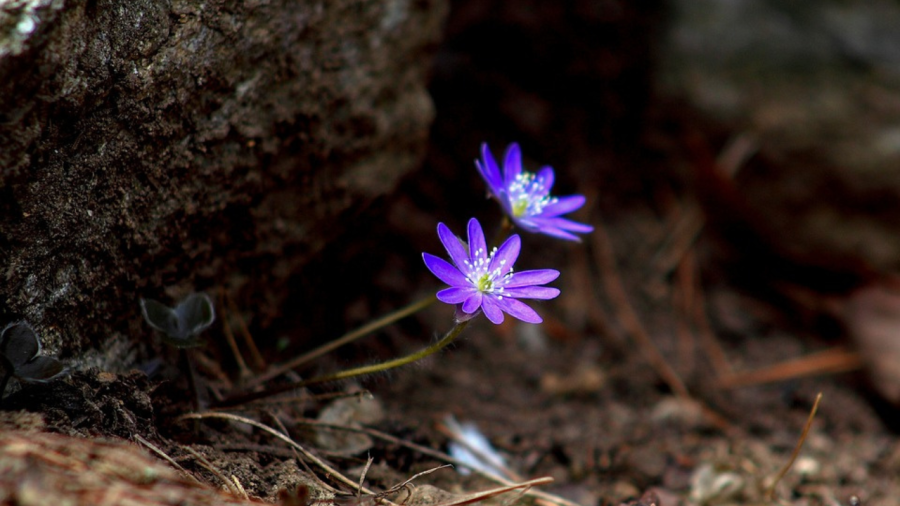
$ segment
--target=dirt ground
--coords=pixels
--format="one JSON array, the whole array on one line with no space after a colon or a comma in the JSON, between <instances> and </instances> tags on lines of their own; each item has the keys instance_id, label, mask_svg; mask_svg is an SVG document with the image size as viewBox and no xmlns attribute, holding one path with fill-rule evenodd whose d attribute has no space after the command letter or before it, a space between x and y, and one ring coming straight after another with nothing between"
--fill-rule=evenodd
<instances>
[{"instance_id":1,"label":"dirt ground","mask_svg":"<svg viewBox=\"0 0 900 506\"><path fill-rule=\"evenodd\" d=\"M635 343L600 278L590 243L553 248L539 260L565 266L559 285L565 295L556 302L537 305L547 322L539 326L513 323L495 327L484 320L474 323L452 348L415 366L361 382L381 405L383 413L371 415L369 426L406 441L444 452L448 436L437 429L448 415L477 425L521 477L553 477L541 490L581 505L617 504L653 488L666 504L762 504L766 488L791 456L818 391L825 395L799 458L775 490L777 501L786 504L849 505L854 495L867 504L889 504L897 492L898 457L894 439L853 375L828 375L724 390L693 320L679 313L676 279L647 272L658 243L644 239L659 236L645 217L607 225L611 244L622 245L615 265L646 334L685 385L691 397L678 396L646 358L642 345ZM43 414L50 431L92 437L119 437L136 443L138 436L150 441L204 483L223 489L222 479L204 468L193 452L203 455L222 475L235 477L250 496L273 500L280 489L297 485L302 471L288 444L240 423L175 421L179 415L192 411L184 378L177 375L170 381L151 380L142 372L120 375L87 371L46 387L30 387L7 400L7 408L25 407ZM319 417L331 401L312 401L304 391L291 403L268 401L255 408L231 411L272 426L283 425L291 436L356 481L368 454L375 460L367 475L366 486L383 490L444 462L391 441L325 441L304 422ZM739 371L764 367L826 347L785 326L774 310L724 283L704 286L711 329L730 366ZM317 368L326 370L367 348L385 357L421 346L436 330L425 330L433 322L449 323L452 311L442 304L397 327L389 340L363 340L349 357L323 361ZM491 482L445 469L417 479L459 494L492 487ZM222 388L209 359L200 361L201 376ZM317 392L353 390L347 383ZM348 424L354 419L337 417L334 422Z\"/></svg>"},{"instance_id":2,"label":"dirt ground","mask_svg":"<svg viewBox=\"0 0 900 506\"><path fill-rule=\"evenodd\" d=\"M581 244L561 244L526 235L522 264L535 267L556 266L563 272L556 284L564 293L556 301L534 304L546 320L539 326L509 322L497 327L479 318L451 348L416 365L374 377L291 393L291 402L269 400L227 411L285 432L355 482L364 470L367 455L374 459L364 485L382 491L445 462L394 440L327 438L328 430L308 425L316 420L349 426L358 422L402 441L445 452L447 416L476 424L520 479L550 476L554 483L537 488L558 498L559 504L604 505L635 500L651 489L663 504L767 504L766 491L795 448L818 392L824 396L799 457L775 489L775 503L807 505L890 504L897 493L900 458L887 423L893 412L870 395L859 372L791 378L729 389L718 370L752 371L833 347L836 343L814 335L773 304L706 270L697 258L709 258L713 247L703 234L676 271L662 271L656 266L672 225L638 203L613 221L590 217L598 230ZM294 505L282 490L294 491L311 473L347 492L286 442L242 422L209 419L197 422L178 418L192 411L188 386L173 354L154 374L84 371L56 383L27 387L6 400L5 408L39 412L50 432L93 438L121 438L145 449L152 444L204 484L238 494L222 477L233 477L250 497ZM304 376L396 356L423 346L451 323L452 309L439 303L373 337L316 361ZM372 290L386 294L378 304L367 294L345 309L347 321L367 321L405 293L412 300L438 285L423 272L407 277L394 267L408 253L402 244L385 258ZM212 399L235 388L233 364L223 340L223 326L210 333L213 346L194 352L202 380L213 388ZM414 481L459 494L498 486L488 480L444 468ZM369 390L375 401L353 397L336 402L325 394ZM393 220L408 215L410 203L401 200L390 211ZM508 494L490 501L545 501ZM422 235L426 250L438 252L436 238ZM657 352L674 376L668 377L652 355ZM403 269L423 271L416 259ZM348 403L337 414L333 403Z\"/></svg>"},{"instance_id":3,"label":"dirt ground","mask_svg":"<svg viewBox=\"0 0 900 506\"><path fill-rule=\"evenodd\" d=\"M450 44L439 60L433 89L439 114L427 163L392 196L371 211L374 217L358 234L330 247L298 280L293 307L277 329L251 330L267 364L281 363L388 312L432 294L439 286L422 265L421 252L442 253L434 229L439 220L459 232L470 215L496 225L500 214L485 194L473 165L480 141L490 141L496 155L507 141L521 140L530 169L547 162L558 168L560 193L586 193L590 204L575 216L598 228L579 245L523 234L522 267L560 269L559 299L533 305L546 321L539 326L510 322L496 327L480 317L446 350L415 365L371 377L295 391L249 405L213 411L204 419L184 419L196 409L175 352L162 348L162 359L140 361L132 372L77 371L61 382L24 387L4 401L0 487L8 504L103 504L153 504L242 504L252 500L304 506L330 498L319 480L348 494L337 502L371 504L375 499L351 493L363 473L366 488L381 492L446 462L448 417L475 424L506 459L514 481L550 476L554 482L536 487L544 496L507 493L485 500L490 503L557 504L561 506L779 504L836 506L894 504L900 495L900 454L895 443L896 409L875 395L837 320L816 311L779 278L746 280L766 258L728 253L729 235L702 216L717 211L687 189L682 167L692 162L684 131L701 134L717 154L734 133L710 126L650 95L629 133L606 137L608 122L579 113L577 100L530 93L493 75L477 80L478 62L459 63L461 30L451 19ZM298 371L303 378L394 357L422 348L450 327L453 308L437 304L370 337L315 360ZM241 321L252 321L252 307L236 311L218 299L220 322L208 333L209 346L191 352L209 401L222 399L262 372L242 339ZM465 504L475 499L431 494L428 483L455 495L498 487L496 481L446 468L415 478L416 493L404 501L414 506ZM779 471L789 462L819 392L823 397L796 461L767 497ZM244 379L226 341L227 333L235 334L249 371ZM452 90L474 82L491 92L470 103ZM498 90L512 91L491 114L482 110ZM789 361L823 353L832 360L808 367ZM30 456L26 468L9 462L12 453ZM112 475L133 485L109 492ZM274 386L301 377L293 373L265 382ZM341 484L313 456L350 480ZM327 293L311 293L326 280L337 288ZM561 111L537 118L516 111ZM90 457L80 464L66 460L79 452ZM603 93L621 97L622 82ZM290 436L281 438L252 422ZM790 257L784 261L802 265L804 258ZM404 491L387 497L402 503ZM137 465L138 478L123 470ZM96 474L93 485L76 486ZM742 374L769 370L770 376Z\"/></svg>"}]
</instances>

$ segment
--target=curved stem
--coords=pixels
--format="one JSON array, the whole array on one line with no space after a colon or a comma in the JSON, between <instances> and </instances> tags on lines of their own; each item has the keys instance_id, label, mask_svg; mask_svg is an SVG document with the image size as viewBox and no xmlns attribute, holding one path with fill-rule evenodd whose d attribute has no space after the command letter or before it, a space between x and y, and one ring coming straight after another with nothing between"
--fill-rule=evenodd
<instances>
[{"instance_id":1,"label":"curved stem","mask_svg":"<svg viewBox=\"0 0 900 506\"><path fill-rule=\"evenodd\" d=\"M437 301L436 296L431 295L372 321L365 325L347 333L340 337L304 354L294 358L283 364L274 366L264 373L245 383L245 387L252 387L263 383L283 374L342 346L426 308Z\"/></svg>"},{"instance_id":2,"label":"curved stem","mask_svg":"<svg viewBox=\"0 0 900 506\"><path fill-rule=\"evenodd\" d=\"M426 348L409 355L377 364L341 371L333 374L322 376L308 380L304 383L311 384L340 380L388 370L406 365L426 357L442 349L452 342L462 331L468 324L468 320L463 322L459 322L438 341Z\"/></svg>"},{"instance_id":3,"label":"curved stem","mask_svg":"<svg viewBox=\"0 0 900 506\"><path fill-rule=\"evenodd\" d=\"M465 328L471 320L466 320L455 324L440 340L428 347L406 356L390 360L377 364L359 367L317 377L302 381L276 387L259 392L244 394L225 399L215 404L216 407L236 406L296 389L316 384L346 379L384 371L406 365L426 357L439 351L451 343Z\"/></svg>"}]
</instances>

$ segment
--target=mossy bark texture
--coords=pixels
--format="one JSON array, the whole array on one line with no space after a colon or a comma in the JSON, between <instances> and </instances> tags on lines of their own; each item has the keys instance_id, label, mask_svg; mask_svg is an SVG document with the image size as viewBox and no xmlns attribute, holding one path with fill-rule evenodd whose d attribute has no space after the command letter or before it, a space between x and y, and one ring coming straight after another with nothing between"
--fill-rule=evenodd
<instances>
[{"instance_id":1,"label":"mossy bark texture","mask_svg":"<svg viewBox=\"0 0 900 506\"><path fill-rule=\"evenodd\" d=\"M201 0L0 0L0 266L5 277L0 285L0 313L8 319L24 318L40 329L52 346L76 351L140 329L139 296L156 296L167 286L171 293L226 287L239 301L266 300L253 308L262 313L278 305L288 279L368 203L392 190L397 180L420 163L434 109L425 88L431 53L439 37L446 7L442 0L215 1Z\"/></svg>"}]
</instances>

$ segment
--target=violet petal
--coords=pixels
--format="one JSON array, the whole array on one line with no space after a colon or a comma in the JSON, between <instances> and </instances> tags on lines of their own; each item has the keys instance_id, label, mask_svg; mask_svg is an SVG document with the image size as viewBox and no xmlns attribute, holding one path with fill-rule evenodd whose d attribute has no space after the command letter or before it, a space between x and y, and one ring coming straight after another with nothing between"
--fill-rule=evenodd
<instances>
[{"instance_id":1,"label":"violet petal","mask_svg":"<svg viewBox=\"0 0 900 506\"><path fill-rule=\"evenodd\" d=\"M555 181L555 174L553 169L549 166L545 166L536 174L536 178L542 181L547 194L550 192Z\"/></svg>"},{"instance_id":2,"label":"violet petal","mask_svg":"<svg viewBox=\"0 0 900 506\"><path fill-rule=\"evenodd\" d=\"M522 271L513 273L504 285L507 289L517 287L540 285L546 284L558 278L560 274L559 271L551 269L536 270Z\"/></svg>"},{"instance_id":3,"label":"violet petal","mask_svg":"<svg viewBox=\"0 0 900 506\"><path fill-rule=\"evenodd\" d=\"M503 182L504 186L507 188L515 181L517 176L522 172L522 164L521 151L517 143L513 143L508 146L504 160L503 173L504 177Z\"/></svg>"},{"instance_id":4,"label":"violet petal","mask_svg":"<svg viewBox=\"0 0 900 506\"><path fill-rule=\"evenodd\" d=\"M473 294L477 290L473 287L453 287L441 290L436 295L437 299L444 303L453 304L458 304L462 303Z\"/></svg>"},{"instance_id":5,"label":"violet petal","mask_svg":"<svg viewBox=\"0 0 900 506\"><path fill-rule=\"evenodd\" d=\"M470 284L464 275L455 267L443 259L427 253L423 253L423 259L428 269L437 277L442 281L452 286L469 286Z\"/></svg>"},{"instance_id":6,"label":"violet petal","mask_svg":"<svg viewBox=\"0 0 900 506\"><path fill-rule=\"evenodd\" d=\"M495 194L503 187L503 179L499 168L487 144L483 143L481 147L482 155L482 161L476 160L476 167L489 187L490 191Z\"/></svg>"},{"instance_id":7,"label":"violet petal","mask_svg":"<svg viewBox=\"0 0 900 506\"><path fill-rule=\"evenodd\" d=\"M483 231L481 226L477 219L473 218L468 221L469 256L469 257L474 263L480 258L487 258L487 248Z\"/></svg>"},{"instance_id":8,"label":"violet petal","mask_svg":"<svg viewBox=\"0 0 900 506\"><path fill-rule=\"evenodd\" d=\"M573 196L559 197L555 203L545 206L540 216L548 218L571 212L580 208L585 204L586 198L581 195L571 195Z\"/></svg>"},{"instance_id":9,"label":"violet petal","mask_svg":"<svg viewBox=\"0 0 900 506\"><path fill-rule=\"evenodd\" d=\"M521 241L520 236L514 234L503 243L494 255L489 268L489 273L499 269L498 277L506 275L512 268L519 255L521 248Z\"/></svg>"},{"instance_id":10,"label":"violet petal","mask_svg":"<svg viewBox=\"0 0 900 506\"><path fill-rule=\"evenodd\" d=\"M515 224L526 231L540 233L542 226L535 221L531 218L512 218ZM511 217L511 212L507 214Z\"/></svg>"},{"instance_id":11,"label":"violet petal","mask_svg":"<svg viewBox=\"0 0 900 506\"><path fill-rule=\"evenodd\" d=\"M586 233L592 232L595 228L593 226L559 217L554 217L547 220L552 226L569 232Z\"/></svg>"},{"instance_id":12,"label":"violet petal","mask_svg":"<svg viewBox=\"0 0 900 506\"><path fill-rule=\"evenodd\" d=\"M539 232L543 234L558 238L576 242L581 242L581 239L573 234L555 226L548 224L542 223L539 227Z\"/></svg>"},{"instance_id":13,"label":"violet petal","mask_svg":"<svg viewBox=\"0 0 900 506\"><path fill-rule=\"evenodd\" d=\"M468 313L473 313L482 306L483 300L483 294L478 291L474 291L462 304L462 308L463 312Z\"/></svg>"},{"instance_id":14,"label":"violet petal","mask_svg":"<svg viewBox=\"0 0 900 506\"><path fill-rule=\"evenodd\" d=\"M488 320L495 324L501 324L504 320L503 313L499 305L499 301L494 297L488 296L483 299L481 307Z\"/></svg>"},{"instance_id":15,"label":"violet petal","mask_svg":"<svg viewBox=\"0 0 900 506\"><path fill-rule=\"evenodd\" d=\"M553 299L559 295L560 291L559 289L551 287L535 286L523 286L525 287L507 288L504 293L508 298L521 298L545 300Z\"/></svg>"},{"instance_id":16,"label":"violet petal","mask_svg":"<svg viewBox=\"0 0 900 506\"><path fill-rule=\"evenodd\" d=\"M460 239L454 234L450 230L445 224L439 223L437 227L439 238L449 255L452 261L459 269L463 269L468 256L465 247Z\"/></svg>"},{"instance_id":17,"label":"violet petal","mask_svg":"<svg viewBox=\"0 0 900 506\"><path fill-rule=\"evenodd\" d=\"M524 322L537 324L543 321L541 317L529 306L513 298L504 298L504 299L497 301L497 303L503 311ZM484 312L487 316L487 311Z\"/></svg>"}]
</instances>

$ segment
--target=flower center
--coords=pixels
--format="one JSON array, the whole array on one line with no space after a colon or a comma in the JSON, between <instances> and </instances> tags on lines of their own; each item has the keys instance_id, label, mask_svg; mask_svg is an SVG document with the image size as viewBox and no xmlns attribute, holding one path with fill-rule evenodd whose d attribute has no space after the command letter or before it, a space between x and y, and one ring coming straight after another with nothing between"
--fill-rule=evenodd
<instances>
[{"instance_id":1,"label":"flower center","mask_svg":"<svg viewBox=\"0 0 900 506\"><path fill-rule=\"evenodd\" d=\"M522 217L528 209L529 201L527 198L521 198L512 203L512 212L515 217Z\"/></svg>"},{"instance_id":2,"label":"flower center","mask_svg":"<svg viewBox=\"0 0 900 506\"><path fill-rule=\"evenodd\" d=\"M511 206L512 213L515 218L520 218L524 216L533 216L540 215L546 206L555 203L558 199L549 196L549 192L545 185L543 178L537 178L532 172L521 171L507 189Z\"/></svg>"},{"instance_id":3,"label":"flower center","mask_svg":"<svg viewBox=\"0 0 900 506\"><path fill-rule=\"evenodd\" d=\"M505 280L512 275L512 269L506 274L501 277L501 271L506 262L505 260L501 260L501 266L492 270L488 270L492 260L498 249L494 247L489 255L482 249L476 250L474 258L465 261L467 273L467 279L479 292L503 296Z\"/></svg>"},{"instance_id":4,"label":"flower center","mask_svg":"<svg viewBox=\"0 0 900 506\"><path fill-rule=\"evenodd\" d=\"M491 292L493 289L493 276L487 273L481 275L477 282L476 286L479 292Z\"/></svg>"}]
</instances>

